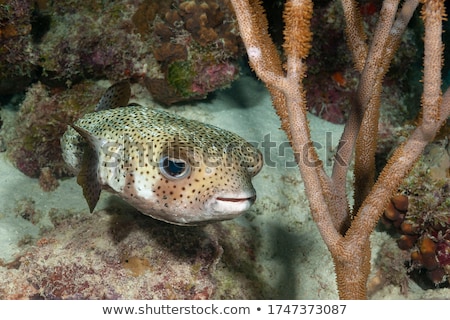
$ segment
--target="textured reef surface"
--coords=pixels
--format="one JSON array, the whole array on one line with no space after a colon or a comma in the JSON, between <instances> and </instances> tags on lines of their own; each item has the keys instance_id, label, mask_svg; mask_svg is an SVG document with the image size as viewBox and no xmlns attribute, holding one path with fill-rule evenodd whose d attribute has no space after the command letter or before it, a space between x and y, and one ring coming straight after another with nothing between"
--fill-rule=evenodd
<instances>
[{"instance_id":1,"label":"textured reef surface","mask_svg":"<svg viewBox=\"0 0 450 320\"><path fill-rule=\"evenodd\" d=\"M203 98L210 92L229 85L238 75L237 60L243 53L235 22L229 2L225 0L185 1L134 1L128 0L112 1L45 1L13 0L0 2L0 94L9 94L22 91L32 82L39 80L53 87L65 87L85 79L104 78L115 81L129 78L146 84L154 99L165 104Z\"/></svg>"},{"instance_id":2,"label":"textured reef surface","mask_svg":"<svg viewBox=\"0 0 450 320\"><path fill-rule=\"evenodd\" d=\"M255 273L252 242L244 237L235 237L240 234L238 224L213 224L203 227L183 228L156 221L148 218L128 207L120 208L120 204L113 210L102 210L88 216L61 217L56 211L52 216L55 227L51 232L46 232L38 239L33 248L13 261L0 270L0 278L8 279L8 283L2 283L0 297L5 299L253 299L265 297L264 290Z\"/></svg>"}]
</instances>

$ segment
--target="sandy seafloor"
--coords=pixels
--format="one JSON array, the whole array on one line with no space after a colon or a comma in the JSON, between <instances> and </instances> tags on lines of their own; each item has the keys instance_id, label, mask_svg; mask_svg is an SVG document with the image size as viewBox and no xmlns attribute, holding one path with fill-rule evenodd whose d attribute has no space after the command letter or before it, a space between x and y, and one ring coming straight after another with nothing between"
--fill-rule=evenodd
<instances>
[{"instance_id":1,"label":"sandy seafloor","mask_svg":"<svg viewBox=\"0 0 450 320\"><path fill-rule=\"evenodd\" d=\"M283 149L286 153L281 155L279 149L273 148L270 153L271 165L265 165L261 172L253 180L257 195L257 200L250 212L229 223L238 223L247 228L251 228L259 234L259 247L256 253L256 259L261 267L259 276L272 287L278 289L279 294L274 298L285 299L337 299L337 294L331 258L311 218L298 170L295 166L286 169L285 162L293 163L292 151L288 148ZM16 215L17 208L24 199L33 200L35 208L41 212L72 210L89 212L87 206L75 178L61 180L58 188L52 192L44 192L39 186L37 179L28 178L14 167L6 158L6 153L0 153L0 259L9 263L24 248L18 244L26 234L38 239L39 227ZM235 132L249 140L261 143L265 135L270 134L271 140L280 144L287 141L285 134L280 128L279 120L272 107L270 97L263 85L250 76L242 76L230 89L222 90L205 102L170 108L181 115L216 125ZM407 295L402 294L398 285L383 285L371 295L372 299L422 299L432 298L443 299L450 298L450 289L423 290L409 279ZM313 138L328 169L330 169L327 160L332 154L332 149L338 140L343 128L311 116L310 121ZM375 232L372 243L373 251L372 256L374 261L379 259L378 250L384 243L395 241L384 232ZM101 200L96 209L100 210L106 206L109 198L114 196L103 190ZM3 118L14 115L12 110L3 110ZM141 91L141 99L150 99ZM265 152L266 163L270 160ZM43 218L41 224L49 223ZM138 90L134 84L133 90Z\"/></svg>"}]
</instances>

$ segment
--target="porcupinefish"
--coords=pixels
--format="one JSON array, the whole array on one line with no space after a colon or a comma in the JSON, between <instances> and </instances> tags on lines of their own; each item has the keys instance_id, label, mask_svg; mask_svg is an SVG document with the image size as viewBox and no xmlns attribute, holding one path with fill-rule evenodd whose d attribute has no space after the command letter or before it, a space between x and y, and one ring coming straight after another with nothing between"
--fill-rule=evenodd
<instances>
[{"instance_id":1,"label":"porcupinefish","mask_svg":"<svg viewBox=\"0 0 450 320\"><path fill-rule=\"evenodd\" d=\"M95 112L87 114L69 126L61 139L61 145L64 159L77 178L89 207L92 212L97 204L101 190L105 189L117 195L143 213L157 219L180 225L194 225L215 221L231 219L249 209L256 199L256 193L251 180L262 168L262 156L257 148L236 134L217 127L181 117L156 108L131 104L127 106L130 96L130 86L128 82L119 82L108 89L99 102Z\"/></svg>"}]
</instances>

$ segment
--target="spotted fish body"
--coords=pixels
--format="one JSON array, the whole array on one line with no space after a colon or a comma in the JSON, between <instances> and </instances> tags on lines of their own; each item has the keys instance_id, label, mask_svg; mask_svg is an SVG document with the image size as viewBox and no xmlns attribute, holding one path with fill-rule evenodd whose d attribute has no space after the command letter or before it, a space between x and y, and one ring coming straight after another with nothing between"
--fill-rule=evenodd
<instances>
[{"instance_id":1,"label":"spotted fish body","mask_svg":"<svg viewBox=\"0 0 450 320\"><path fill-rule=\"evenodd\" d=\"M239 215L249 208L255 200L256 194L250 179L260 171L262 164L261 153L252 145L236 134L211 125L183 118L158 109L138 105L116 108L128 102L130 92L128 83L123 82L110 87L102 98L96 109L101 111L88 114L69 127L61 140L64 160L77 176L77 181L82 186L84 195L92 212L95 207L102 189L106 189L118 195L144 214L171 223L182 225L194 225L212 221L231 219Z\"/></svg>"}]
</instances>

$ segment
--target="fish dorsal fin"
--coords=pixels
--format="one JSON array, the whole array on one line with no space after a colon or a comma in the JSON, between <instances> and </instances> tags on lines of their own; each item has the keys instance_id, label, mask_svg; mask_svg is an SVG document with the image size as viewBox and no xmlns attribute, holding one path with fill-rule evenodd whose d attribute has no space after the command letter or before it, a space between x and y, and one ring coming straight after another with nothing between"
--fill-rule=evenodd
<instances>
[{"instance_id":1,"label":"fish dorsal fin","mask_svg":"<svg viewBox=\"0 0 450 320\"><path fill-rule=\"evenodd\" d=\"M95 111L99 111L104 110L127 106L129 100L131 95L131 90L129 81L121 81L109 87L101 98L96 107L95 106Z\"/></svg>"},{"instance_id":2,"label":"fish dorsal fin","mask_svg":"<svg viewBox=\"0 0 450 320\"><path fill-rule=\"evenodd\" d=\"M71 125L87 142L86 146L83 153L83 157L81 165L81 169L77 177L77 182L82 188L84 196L88 204L91 213L92 213L99 199L101 191L101 186L98 175L98 170L99 161L98 154L95 149L95 144L94 139L88 131L75 125Z\"/></svg>"}]
</instances>

